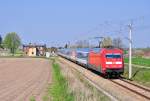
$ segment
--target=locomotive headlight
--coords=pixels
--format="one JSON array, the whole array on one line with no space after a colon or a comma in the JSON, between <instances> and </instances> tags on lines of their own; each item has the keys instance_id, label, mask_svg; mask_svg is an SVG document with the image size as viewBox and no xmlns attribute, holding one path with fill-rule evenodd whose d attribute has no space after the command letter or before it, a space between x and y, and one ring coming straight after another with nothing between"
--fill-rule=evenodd
<instances>
[{"instance_id":1,"label":"locomotive headlight","mask_svg":"<svg viewBox=\"0 0 150 101\"><path fill-rule=\"evenodd\" d=\"M116 64L122 64L122 62L116 62Z\"/></svg>"},{"instance_id":2,"label":"locomotive headlight","mask_svg":"<svg viewBox=\"0 0 150 101\"><path fill-rule=\"evenodd\" d=\"M106 62L106 64L112 64L112 62Z\"/></svg>"}]
</instances>

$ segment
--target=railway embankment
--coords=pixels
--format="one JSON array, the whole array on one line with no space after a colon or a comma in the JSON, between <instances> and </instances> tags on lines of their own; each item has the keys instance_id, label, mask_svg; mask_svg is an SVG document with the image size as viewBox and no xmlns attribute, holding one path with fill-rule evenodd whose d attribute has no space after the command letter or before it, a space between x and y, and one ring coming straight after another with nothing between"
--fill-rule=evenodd
<instances>
[{"instance_id":1,"label":"railway embankment","mask_svg":"<svg viewBox=\"0 0 150 101\"><path fill-rule=\"evenodd\" d=\"M144 91L144 89L140 88L137 86L132 85L128 83L126 83L120 80L117 80L117 83L116 80L113 80L113 83L112 80L105 79L98 75L84 68L69 61L62 58L59 58L62 63L62 65L66 65L70 68L74 68L74 69L82 74L82 76L86 77L89 80L104 91L105 91L104 94L106 94L112 101L112 99L115 100L128 101L126 100L135 101L145 101L149 100L149 93L148 91ZM123 86L125 85L129 86L127 87ZM140 93L142 92L146 92L144 93ZM139 92L140 89L141 92Z\"/></svg>"},{"instance_id":2,"label":"railway embankment","mask_svg":"<svg viewBox=\"0 0 150 101\"><path fill-rule=\"evenodd\" d=\"M58 60L58 64L61 66L61 70L63 74L66 78L68 82L68 85L75 98L75 101L111 101L111 99L102 92L98 90L97 89L96 87L89 83L90 82L86 80L83 76L83 74L70 67L69 65L60 60Z\"/></svg>"}]
</instances>

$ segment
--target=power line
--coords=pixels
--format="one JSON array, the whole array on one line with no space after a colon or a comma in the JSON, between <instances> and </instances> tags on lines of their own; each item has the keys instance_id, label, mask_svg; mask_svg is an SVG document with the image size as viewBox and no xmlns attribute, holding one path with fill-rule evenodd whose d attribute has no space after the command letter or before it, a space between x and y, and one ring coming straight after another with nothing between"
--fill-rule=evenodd
<instances>
[{"instance_id":1,"label":"power line","mask_svg":"<svg viewBox=\"0 0 150 101\"><path fill-rule=\"evenodd\" d=\"M100 37L98 36L107 37L107 36L114 37L119 37L123 39L126 39L127 37L127 35L129 27L127 25L130 23L131 19L124 19L126 20L117 21L113 20L115 21L108 20L110 21L104 21L103 23L99 24L95 27L84 33L84 35L82 35L75 39L76 41L76 39L79 40L79 39L82 40L84 39L85 40L89 39L90 36L91 38L96 36ZM132 31L136 32L135 31L150 29L150 27L148 26L142 26L142 24L144 21L145 19L146 21L146 17L142 16L140 17L134 18L133 17L132 22L134 22L134 27L132 24Z\"/></svg>"}]
</instances>

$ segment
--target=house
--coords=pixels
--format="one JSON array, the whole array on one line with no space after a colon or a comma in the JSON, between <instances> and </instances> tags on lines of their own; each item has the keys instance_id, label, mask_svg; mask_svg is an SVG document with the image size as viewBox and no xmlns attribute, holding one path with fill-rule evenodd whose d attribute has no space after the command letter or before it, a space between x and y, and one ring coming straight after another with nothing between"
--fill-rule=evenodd
<instances>
[{"instance_id":1,"label":"house","mask_svg":"<svg viewBox=\"0 0 150 101\"><path fill-rule=\"evenodd\" d=\"M148 51L144 53L144 57L146 58L150 58L150 51Z\"/></svg>"},{"instance_id":2,"label":"house","mask_svg":"<svg viewBox=\"0 0 150 101\"><path fill-rule=\"evenodd\" d=\"M23 51L26 56L45 56L46 52L46 45L45 44L43 45L31 44L31 43L27 45L23 45Z\"/></svg>"},{"instance_id":3,"label":"house","mask_svg":"<svg viewBox=\"0 0 150 101\"><path fill-rule=\"evenodd\" d=\"M0 56L11 56L10 51L9 49L4 48L0 48Z\"/></svg>"}]
</instances>

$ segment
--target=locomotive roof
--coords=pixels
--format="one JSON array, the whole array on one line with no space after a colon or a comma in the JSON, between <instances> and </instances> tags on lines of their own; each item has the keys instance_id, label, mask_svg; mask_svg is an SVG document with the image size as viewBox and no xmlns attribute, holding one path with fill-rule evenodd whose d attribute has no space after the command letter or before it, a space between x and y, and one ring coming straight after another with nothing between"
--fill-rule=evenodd
<instances>
[{"instance_id":1,"label":"locomotive roof","mask_svg":"<svg viewBox=\"0 0 150 101\"><path fill-rule=\"evenodd\" d=\"M101 48L77 48L76 51L80 51L88 53L91 51L98 52L100 52Z\"/></svg>"}]
</instances>

